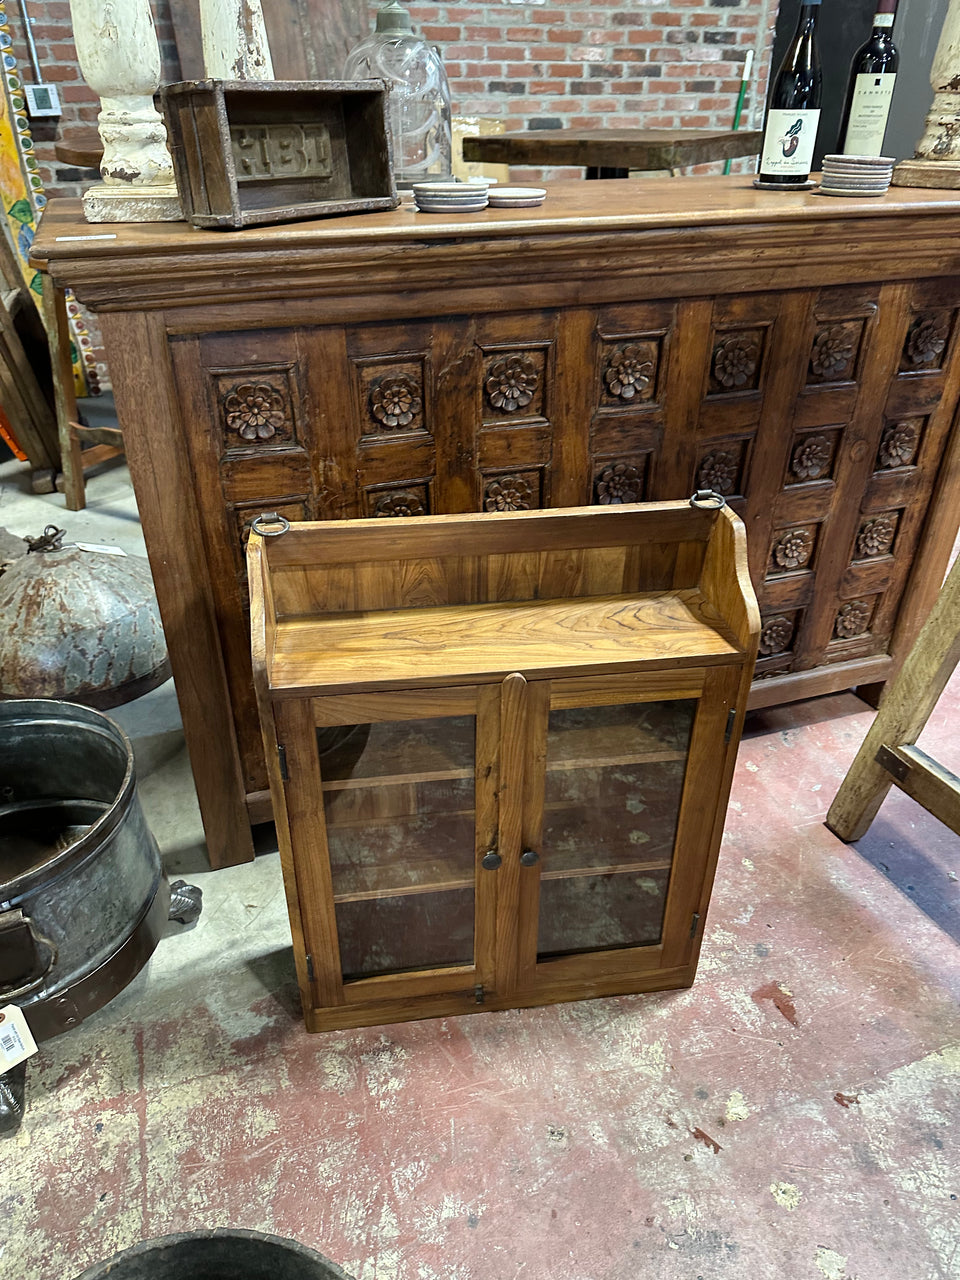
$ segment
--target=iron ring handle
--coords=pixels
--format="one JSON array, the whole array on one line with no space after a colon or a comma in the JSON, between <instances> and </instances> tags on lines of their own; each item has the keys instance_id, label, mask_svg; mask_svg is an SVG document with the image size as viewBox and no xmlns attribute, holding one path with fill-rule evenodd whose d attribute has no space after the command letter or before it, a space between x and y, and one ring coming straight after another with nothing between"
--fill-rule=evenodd
<instances>
[{"instance_id":1,"label":"iron ring handle","mask_svg":"<svg viewBox=\"0 0 960 1280\"><path fill-rule=\"evenodd\" d=\"M264 512L257 515L251 523L251 530L263 537L271 537L280 536L289 530L290 522L282 515L276 512ZM261 524L262 520L271 524L279 524L280 528L268 529Z\"/></svg>"},{"instance_id":2,"label":"iron ring handle","mask_svg":"<svg viewBox=\"0 0 960 1280\"><path fill-rule=\"evenodd\" d=\"M700 509L721 509L726 506L725 498L714 490L704 489L695 492L689 499L689 506Z\"/></svg>"}]
</instances>

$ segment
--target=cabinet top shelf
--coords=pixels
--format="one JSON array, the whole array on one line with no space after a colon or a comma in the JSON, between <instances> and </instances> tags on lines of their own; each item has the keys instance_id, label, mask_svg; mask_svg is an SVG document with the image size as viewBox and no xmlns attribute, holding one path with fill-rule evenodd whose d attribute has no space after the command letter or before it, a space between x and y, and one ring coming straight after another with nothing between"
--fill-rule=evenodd
<instances>
[{"instance_id":1,"label":"cabinet top shelf","mask_svg":"<svg viewBox=\"0 0 960 1280\"><path fill-rule=\"evenodd\" d=\"M323 695L381 689L496 682L515 670L530 678L548 678L629 667L658 668L716 664L736 659L742 653L700 592L687 590L584 598L474 604L427 609L405 609L286 619L278 623L272 659L268 663L268 680L274 693Z\"/></svg>"},{"instance_id":2,"label":"cabinet top shelf","mask_svg":"<svg viewBox=\"0 0 960 1280\"><path fill-rule=\"evenodd\" d=\"M262 691L274 697L327 695L491 683L517 671L532 680L744 662L753 655L760 624L748 575L743 525L729 509L703 509L676 502L491 516L487 514L294 524L278 536L251 535L248 556L254 672Z\"/></svg>"}]
</instances>

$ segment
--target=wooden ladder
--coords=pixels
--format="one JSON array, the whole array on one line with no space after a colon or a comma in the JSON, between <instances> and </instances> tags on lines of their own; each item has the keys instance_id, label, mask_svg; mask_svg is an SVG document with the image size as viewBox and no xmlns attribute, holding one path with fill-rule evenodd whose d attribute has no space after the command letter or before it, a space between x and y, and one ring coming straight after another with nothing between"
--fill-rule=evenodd
<instances>
[{"instance_id":1,"label":"wooden ladder","mask_svg":"<svg viewBox=\"0 0 960 1280\"><path fill-rule=\"evenodd\" d=\"M844 842L856 841L866 833L891 785L897 786L955 832L960 834L960 779L915 744L960 658L960 557L950 571L933 608L897 676L891 682L876 717L827 814L826 825Z\"/></svg>"}]
</instances>

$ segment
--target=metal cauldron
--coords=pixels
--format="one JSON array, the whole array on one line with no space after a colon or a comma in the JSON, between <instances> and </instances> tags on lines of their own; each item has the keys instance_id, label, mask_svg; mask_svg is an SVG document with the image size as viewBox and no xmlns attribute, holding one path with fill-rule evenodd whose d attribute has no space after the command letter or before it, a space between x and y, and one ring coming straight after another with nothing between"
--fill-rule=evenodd
<instances>
[{"instance_id":1,"label":"metal cauldron","mask_svg":"<svg viewBox=\"0 0 960 1280\"><path fill-rule=\"evenodd\" d=\"M64 702L17 700L0 703L0 1003L20 1005L37 1040L46 1039L76 1025L127 986L153 952L168 919L170 891L162 872L158 846L144 819L137 793L133 754L129 740L116 724L95 710Z\"/></svg>"},{"instance_id":2,"label":"metal cauldron","mask_svg":"<svg viewBox=\"0 0 960 1280\"><path fill-rule=\"evenodd\" d=\"M139 1244L83 1272L76 1280L163 1280L352 1280L341 1268L320 1254L292 1240L249 1230L214 1229L166 1236Z\"/></svg>"}]
</instances>

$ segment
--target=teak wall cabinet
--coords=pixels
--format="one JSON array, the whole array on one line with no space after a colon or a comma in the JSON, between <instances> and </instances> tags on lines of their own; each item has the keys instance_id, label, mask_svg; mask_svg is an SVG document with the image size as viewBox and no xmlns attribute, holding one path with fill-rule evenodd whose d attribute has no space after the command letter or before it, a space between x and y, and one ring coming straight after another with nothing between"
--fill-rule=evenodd
<instances>
[{"instance_id":1,"label":"teak wall cabinet","mask_svg":"<svg viewBox=\"0 0 960 1280\"><path fill-rule=\"evenodd\" d=\"M939 587L960 516L960 437L955 426L960 383L960 204L956 193L896 188L879 200L755 191L745 177L553 184L543 207L450 218L409 209L218 235L179 224L124 226L95 236L74 202L50 202L34 250L53 276L99 312L127 452L160 603L213 865L252 857L250 822L271 817L250 667L243 548L250 520L267 508L301 520L506 511L686 498L696 487L718 489L744 520L763 624L752 706L884 681L908 648Z\"/></svg>"},{"instance_id":2,"label":"teak wall cabinet","mask_svg":"<svg viewBox=\"0 0 960 1280\"><path fill-rule=\"evenodd\" d=\"M683 985L693 981L760 628L742 524L732 512L674 503L498 516L424 517L395 530L376 520L295 525L273 537L253 533L248 550L254 670L304 1012L308 1029L319 1030Z\"/></svg>"}]
</instances>

